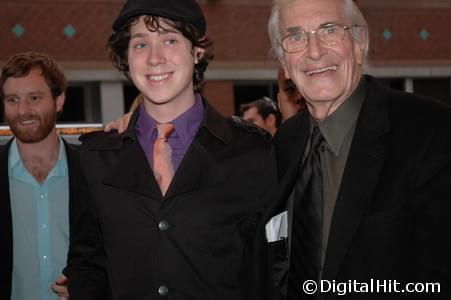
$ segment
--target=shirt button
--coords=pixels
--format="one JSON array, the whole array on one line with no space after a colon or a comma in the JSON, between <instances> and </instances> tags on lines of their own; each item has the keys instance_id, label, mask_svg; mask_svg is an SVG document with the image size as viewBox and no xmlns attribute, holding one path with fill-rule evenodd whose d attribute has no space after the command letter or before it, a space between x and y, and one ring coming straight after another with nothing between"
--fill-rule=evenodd
<instances>
[{"instance_id":1,"label":"shirt button","mask_svg":"<svg viewBox=\"0 0 451 300\"><path fill-rule=\"evenodd\" d=\"M43 259L47 259L47 256L45 255L44 254Z\"/></svg>"},{"instance_id":2,"label":"shirt button","mask_svg":"<svg viewBox=\"0 0 451 300\"><path fill-rule=\"evenodd\" d=\"M42 193L40 196L41 199L44 199L44 195Z\"/></svg>"},{"instance_id":3,"label":"shirt button","mask_svg":"<svg viewBox=\"0 0 451 300\"><path fill-rule=\"evenodd\" d=\"M44 229L46 229L48 227L47 224L43 224L42 227Z\"/></svg>"},{"instance_id":4,"label":"shirt button","mask_svg":"<svg viewBox=\"0 0 451 300\"><path fill-rule=\"evenodd\" d=\"M158 227L160 231L164 231L168 230L170 226L169 227L169 223L165 220L163 220L158 223Z\"/></svg>"},{"instance_id":5,"label":"shirt button","mask_svg":"<svg viewBox=\"0 0 451 300\"><path fill-rule=\"evenodd\" d=\"M321 152L324 152L325 148L324 145L321 145L320 150L321 148Z\"/></svg>"},{"instance_id":6,"label":"shirt button","mask_svg":"<svg viewBox=\"0 0 451 300\"><path fill-rule=\"evenodd\" d=\"M168 287L163 285L161 285L158 289L158 294L161 296L167 296L169 291Z\"/></svg>"}]
</instances>

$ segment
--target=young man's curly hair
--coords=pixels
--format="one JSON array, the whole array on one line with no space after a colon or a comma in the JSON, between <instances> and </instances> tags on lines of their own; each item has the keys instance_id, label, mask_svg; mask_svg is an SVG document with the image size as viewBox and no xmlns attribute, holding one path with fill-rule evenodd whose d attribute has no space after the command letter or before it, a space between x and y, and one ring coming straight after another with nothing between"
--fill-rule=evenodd
<instances>
[{"instance_id":1,"label":"young man's curly hair","mask_svg":"<svg viewBox=\"0 0 451 300\"><path fill-rule=\"evenodd\" d=\"M169 20L162 17L148 15L144 17L144 21L149 31L154 32L161 30L167 30L166 26L170 26L181 32L183 36L189 40L192 44L192 48L197 47L204 49L205 51L199 61L194 67L193 78L193 86L195 92L200 92L205 82L204 73L210 61L214 58L213 49L213 42L208 38L200 34L192 24ZM119 30L113 32L110 36L107 43L107 47L109 50L109 54L113 64L119 71L123 72L126 77L130 80L129 71L129 66L127 58L128 54L128 48L130 37L130 27L139 21L140 16L134 18L130 18L125 24L121 26Z\"/></svg>"}]
</instances>

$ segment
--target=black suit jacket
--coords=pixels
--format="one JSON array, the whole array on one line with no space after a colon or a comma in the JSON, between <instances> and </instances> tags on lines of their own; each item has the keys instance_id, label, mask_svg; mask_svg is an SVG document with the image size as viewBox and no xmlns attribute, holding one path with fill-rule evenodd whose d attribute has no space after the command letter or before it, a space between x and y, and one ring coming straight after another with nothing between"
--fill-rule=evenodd
<instances>
[{"instance_id":1,"label":"black suit jacket","mask_svg":"<svg viewBox=\"0 0 451 300\"><path fill-rule=\"evenodd\" d=\"M13 251L13 245L12 222L9 187L8 168L8 156L12 139L6 144L0 146L0 229L1 227L0 241L0 299L10 299L11 294ZM69 173L69 191L73 190L77 175L75 175L79 170L80 166L78 158L77 146L64 142L67 156ZM74 195L70 193L69 200L69 210L72 205L72 199Z\"/></svg>"},{"instance_id":2,"label":"black suit jacket","mask_svg":"<svg viewBox=\"0 0 451 300\"><path fill-rule=\"evenodd\" d=\"M104 286L101 277L102 268L106 267L114 299L161 299L162 286L167 287L167 299L260 299L264 287L255 288L266 273L257 271L251 254L257 223L271 198L270 193L277 180L275 160L269 138L264 137L259 129L235 118L225 119L207 104L203 123L184 157L164 198L161 193L135 134L136 111L127 130L124 134L101 133L84 139L81 151L81 156L86 184L79 188L78 208L71 217L73 228L68 267L64 272L69 278L69 289L72 299L96 299ZM101 232L97 236L92 232Z\"/></svg>"},{"instance_id":3,"label":"black suit jacket","mask_svg":"<svg viewBox=\"0 0 451 300\"><path fill-rule=\"evenodd\" d=\"M373 78L368 76L364 78L369 82L369 89L359 116L334 211L323 273L323 278L340 282L351 280L367 282L371 279L399 280L417 282L441 282L442 299L450 299L449 288L451 281L451 239L448 234L451 226L451 108L421 97L385 88ZM301 160L309 135L309 113L304 112L284 123L274 139L280 179L278 202L269 210L268 218L286 209L289 196L298 177ZM400 297L399 294L373 294L366 297L380 299L390 296ZM417 294L418 297L431 298L432 294ZM334 299L337 295L328 294L326 299Z\"/></svg>"}]
</instances>

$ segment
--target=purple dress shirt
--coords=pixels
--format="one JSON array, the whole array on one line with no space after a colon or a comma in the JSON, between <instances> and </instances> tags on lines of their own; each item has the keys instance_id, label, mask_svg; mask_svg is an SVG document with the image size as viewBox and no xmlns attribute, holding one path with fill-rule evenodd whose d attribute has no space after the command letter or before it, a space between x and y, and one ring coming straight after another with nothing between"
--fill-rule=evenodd
<instances>
[{"instance_id":1,"label":"purple dress shirt","mask_svg":"<svg viewBox=\"0 0 451 300\"><path fill-rule=\"evenodd\" d=\"M195 103L187 110L176 118L168 123L172 123L174 125L175 129L168 139L168 142L172 149L172 159L175 173L185 154L192 142L204 117L204 109L200 94L195 94ZM135 127L137 137L140 144L152 169L153 169L153 146L157 136L157 131L156 127L157 121L152 118L145 110L144 105L140 105L138 118Z\"/></svg>"}]
</instances>

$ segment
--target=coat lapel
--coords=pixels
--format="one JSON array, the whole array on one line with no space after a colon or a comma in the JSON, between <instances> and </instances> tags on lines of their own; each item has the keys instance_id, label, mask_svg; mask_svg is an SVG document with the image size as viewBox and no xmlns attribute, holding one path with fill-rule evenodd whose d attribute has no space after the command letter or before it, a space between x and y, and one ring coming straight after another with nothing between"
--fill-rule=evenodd
<instances>
[{"instance_id":1,"label":"coat lapel","mask_svg":"<svg viewBox=\"0 0 451 300\"><path fill-rule=\"evenodd\" d=\"M105 177L102 182L103 184L127 191L133 193L141 194L153 198L161 198L162 196L161 192L145 156L137 140L127 140L122 146L117 155L119 155L117 163L112 168L110 172Z\"/></svg>"},{"instance_id":2,"label":"coat lapel","mask_svg":"<svg viewBox=\"0 0 451 300\"><path fill-rule=\"evenodd\" d=\"M90 145L87 151L97 151L103 156L102 159L115 161L112 167L102 180L102 184L130 192L158 199L162 197L161 192L139 143L135 131L135 124L139 114L139 110L135 110L130 120L127 130L122 134L112 134L99 138L94 144Z\"/></svg>"},{"instance_id":3,"label":"coat lapel","mask_svg":"<svg viewBox=\"0 0 451 300\"><path fill-rule=\"evenodd\" d=\"M327 279L334 279L337 275L344 258L366 210L367 205L373 194L384 160L387 150L387 145L384 140L384 135L389 131L388 108L388 94L387 90L369 78L370 86L357 123L353 140L344 172L334 211L330 232L323 277Z\"/></svg>"},{"instance_id":4,"label":"coat lapel","mask_svg":"<svg viewBox=\"0 0 451 300\"><path fill-rule=\"evenodd\" d=\"M218 184L224 181L224 177L217 166L213 157L216 150L215 143L228 143L229 139L229 133L226 124L226 119L206 104L206 111L203 123L176 172L165 196L165 199L195 190ZM102 147L112 150L117 149L118 161L107 176L103 179L103 184L111 186L131 192L141 194L150 197L159 199L163 197L151 169L135 135L134 127L137 117L137 112L131 118L129 127L121 140L117 139L110 144L104 143ZM212 135L216 137L215 142L210 139L203 139L207 135Z\"/></svg>"},{"instance_id":5,"label":"coat lapel","mask_svg":"<svg viewBox=\"0 0 451 300\"><path fill-rule=\"evenodd\" d=\"M212 108L206 101L205 103L205 114L203 122L200 127L198 132L181 163L169 187L166 197L167 198L196 190L200 190L212 186L217 185L225 181L224 176L216 163L215 157L222 155L227 149L226 145L230 142L230 134L228 125L226 119Z\"/></svg>"},{"instance_id":6,"label":"coat lapel","mask_svg":"<svg viewBox=\"0 0 451 300\"><path fill-rule=\"evenodd\" d=\"M207 148L198 141L194 140L191 145L177 171L169 187L166 197L167 198L196 190L200 190L207 187L219 184L225 180L215 161L209 153Z\"/></svg>"}]
</instances>

